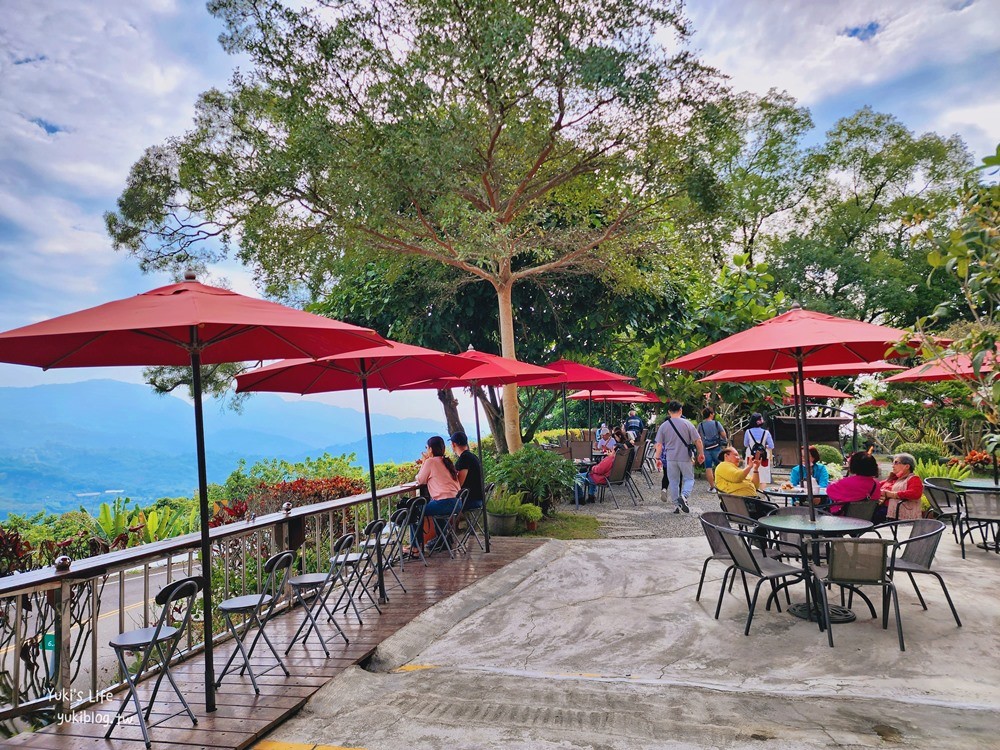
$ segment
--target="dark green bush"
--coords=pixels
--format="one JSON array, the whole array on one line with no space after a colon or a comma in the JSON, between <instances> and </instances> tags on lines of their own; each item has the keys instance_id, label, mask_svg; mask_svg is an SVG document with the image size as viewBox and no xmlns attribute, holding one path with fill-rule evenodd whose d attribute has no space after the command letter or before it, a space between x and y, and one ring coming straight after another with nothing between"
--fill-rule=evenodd
<instances>
[{"instance_id":1,"label":"dark green bush","mask_svg":"<svg viewBox=\"0 0 1000 750\"><path fill-rule=\"evenodd\" d=\"M895 449L894 453L908 453L914 456L917 461L936 462L941 458L941 448L935 445L924 443L901 443Z\"/></svg>"},{"instance_id":2,"label":"dark green bush","mask_svg":"<svg viewBox=\"0 0 1000 750\"><path fill-rule=\"evenodd\" d=\"M570 496L575 478L576 471L572 462L551 451L546 451L534 445L527 445L516 453L498 457L495 466L487 467L487 480L505 485L511 492L525 492L524 502L537 504L545 511Z\"/></svg>"},{"instance_id":3,"label":"dark green bush","mask_svg":"<svg viewBox=\"0 0 1000 750\"><path fill-rule=\"evenodd\" d=\"M815 445L820 455L820 462L826 464L841 464L844 459L843 454L835 447L825 444Z\"/></svg>"}]
</instances>

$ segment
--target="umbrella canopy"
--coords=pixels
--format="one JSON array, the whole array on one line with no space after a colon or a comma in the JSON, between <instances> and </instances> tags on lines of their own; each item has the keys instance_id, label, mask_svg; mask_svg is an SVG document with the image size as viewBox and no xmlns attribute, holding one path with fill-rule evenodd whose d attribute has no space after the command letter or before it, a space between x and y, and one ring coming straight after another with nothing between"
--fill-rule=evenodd
<instances>
[{"instance_id":1,"label":"umbrella canopy","mask_svg":"<svg viewBox=\"0 0 1000 750\"><path fill-rule=\"evenodd\" d=\"M313 357L384 344L385 340L374 331L196 282L190 273L186 281L2 333L0 333L0 361L49 368L104 366L190 366L192 350L197 350L202 364L211 364L292 357Z\"/></svg>"},{"instance_id":2,"label":"umbrella canopy","mask_svg":"<svg viewBox=\"0 0 1000 750\"><path fill-rule=\"evenodd\" d=\"M803 374L808 377L830 377L887 372L903 369L901 366L883 361L874 362L859 362L836 365L811 365L803 367ZM722 370L702 378L697 382L738 382L792 380L797 368L792 367L775 370L738 370L732 369Z\"/></svg>"},{"instance_id":3,"label":"umbrella canopy","mask_svg":"<svg viewBox=\"0 0 1000 750\"><path fill-rule=\"evenodd\" d=\"M187 273L184 282L161 287L142 294L0 333L0 361L49 368L138 365L143 366L192 366L203 576L211 576L211 557L200 365L295 356L315 357L386 343L376 332L197 282L193 273ZM215 710L212 628L212 585L203 587L205 634L205 692L207 712Z\"/></svg>"},{"instance_id":4,"label":"umbrella canopy","mask_svg":"<svg viewBox=\"0 0 1000 750\"><path fill-rule=\"evenodd\" d=\"M662 366L690 370L717 370L731 368L769 370L796 370L799 364L824 365L872 362L883 359L892 349L892 344L905 337L902 330L828 315L796 307L758 325L667 363Z\"/></svg>"},{"instance_id":5,"label":"umbrella canopy","mask_svg":"<svg viewBox=\"0 0 1000 750\"><path fill-rule=\"evenodd\" d=\"M966 355L952 355L943 358L922 364L908 370L886 378L886 382L892 383L909 382L931 382L955 380L970 380L976 377L971 358ZM994 361L992 357L986 357L980 369L980 373L988 373L993 371Z\"/></svg>"},{"instance_id":6,"label":"umbrella canopy","mask_svg":"<svg viewBox=\"0 0 1000 750\"><path fill-rule=\"evenodd\" d=\"M615 391L611 390L591 391L578 391L566 397L571 400L583 400L590 399L600 402L633 403L661 403L661 399L654 393L640 389Z\"/></svg>"},{"instance_id":7,"label":"umbrella canopy","mask_svg":"<svg viewBox=\"0 0 1000 750\"><path fill-rule=\"evenodd\" d=\"M237 392L254 391L287 392L304 394L361 389L363 397L373 518L380 518L377 494L368 393L369 385L388 390L432 377L451 376L465 372L474 367L475 363L461 357L398 342L387 342L388 345L324 357L317 360L307 359L286 360L236 376ZM376 546L379 595L384 599L385 595L381 549Z\"/></svg>"},{"instance_id":8,"label":"umbrella canopy","mask_svg":"<svg viewBox=\"0 0 1000 750\"><path fill-rule=\"evenodd\" d=\"M803 384L805 398L847 399L854 397L850 394L817 382L813 380L806 379ZM785 388L785 392L790 396L794 397L794 386L790 385Z\"/></svg>"},{"instance_id":9,"label":"umbrella canopy","mask_svg":"<svg viewBox=\"0 0 1000 750\"><path fill-rule=\"evenodd\" d=\"M806 310L796 306L789 311L767 321L663 365L688 370L747 368L766 370L794 369L798 430L801 448L808 444L805 397L801 395L805 365L827 365L874 362L892 354L894 343L904 338L904 331ZM812 500L812 473L809 464L809 455L806 450L806 495L811 519L815 518L815 509Z\"/></svg>"},{"instance_id":10,"label":"umbrella canopy","mask_svg":"<svg viewBox=\"0 0 1000 750\"><path fill-rule=\"evenodd\" d=\"M565 380L559 383L553 383L540 378L537 382L529 379L520 382L519 385L545 388L560 387L564 384L568 387L582 389L610 389L623 382L635 380L635 378L588 366L565 359L561 359L544 366L549 370L554 370L565 374Z\"/></svg>"}]
</instances>

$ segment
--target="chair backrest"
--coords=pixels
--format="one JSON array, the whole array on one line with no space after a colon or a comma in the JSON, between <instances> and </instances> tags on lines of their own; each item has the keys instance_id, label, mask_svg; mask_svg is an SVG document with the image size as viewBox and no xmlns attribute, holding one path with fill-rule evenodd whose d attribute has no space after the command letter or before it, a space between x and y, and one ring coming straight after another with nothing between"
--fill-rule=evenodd
<instances>
[{"instance_id":1,"label":"chair backrest","mask_svg":"<svg viewBox=\"0 0 1000 750\"><path fill-rule=\"evenodd\" d=\"M709 511L701 514L699 519L710 545L713 554L729 554L718 528L725 528L745 530L757 524L750 518L717 511Z\"/></svg>"},{"instance_id":2,"label":"chair backrest","mask_svg":"<svg viewBox=\"0 0 1000 750\"><path fill-rule=\"evenodd\" d=\"M593 452L593 444L588 440L571 440L570 446L572 459L583 459L587 460L591 459Z\"/></svg>"},{"instance_id":3,"label":"chair backrest","mask_svg":"<svg viewBox=\"0 0 1000 750\"><path fill-rule=\"evenodd\" d=\"M894 541L876 538L839 538L833 539L816 540L813 544L820 544L826 547L828 556L827 580L837 582L855 584L881 584L887 581L888 551L894 545Z\"/></svg>"},{"instance_id":4,"label":"chair backrest","mask_svg":"<svg viewBox=\"0 0 1000 750\"><path fill-rule=\"evenodd\" d=\"M646 454L646 448L647 442L645 438L645 432L634 444L634 455L632 463L630 467L630 471L637 472L642 470Z\"/></svg>"},{"instance_id":5,"label":"chair backrest","mask_svg":"<svg viewBox=\"0 0 1000 750\"><path fill-rule=\"evenodd\" d=\"M263 570L266 577L264 581L257 606L259 612L262 607L266 596L271 597L267 613L264 617L265 620L274 609L284 590L295 561L295 553L290 550L285 550L272 556L264 563Z\"/></svg>"},{"instance_id":6,"label":"chair backrest","mask_svg":"<svg viewBox=\"0 0 1000 750\"><path fill-rule=\"evenodd\" d=\"M994 521L1000 521L1000 494L971 490L967 490L962 494L965 517L973 520Z\"/></svg>"},{"instance_id":7,"label":"chair backrest","mask_svg":"<svg viewBox=\"0 0 1000 750\"><path fill-rule=\"evenodd\" d=\"M843 516L848 517L871 521L878 506L879 502L875 500L863 500L842 504L843 512Z\"/></svg>"},{"instance_id":8,"label":"chair backrest","mask_svg":"<svg viewBox=\"0 0 1000 750\"><path fill-rule=\"evenodd\" d=\"M924 480L925 487L928 483L935 487L952 491L955 489L954 484L955 480L947 477L930 477Z\"/></svg>"},{"instance_id":9,"label":"chair backrest","mask_svg":"<svg viewBox=\"0 0 1000 750\"><path fill-rule=\"evenodd\" d=\"M627 451L621 451L616 454L611 470L607 478L608 484L620 484L624 482L634 455L634 448Z\"/></svg>"},{"instance_id":10,"label":"chair backrest","mask_svg":"<svg viewBox=\"0 0 1000 750\"><path fill-rule=\"evenodd\" d=\"M902 549L902 554L897 554L896 558L929 569L932 563L946 526L943 522L935 519L916 519L907 523L911 526L909 538L899 542Z\"/></svg>"},{"instance_id":11,"label":"chair backrest","mask_svg":"<svg viewBox=\"0 0 1000 750\"><path fill-rule=\"evenodd\" d=\"M721 504L725 512L742 516L750 516L750 514L745 497L735 495L727 493L719 492L718 496Z\"/></svg>"},{"instance_id":12,"label":"chair backrest","mask_svg":"<svg viewBox=\"0 0 1000 750\"><path fill-rule=\"evenodd\" d=\"M757 558L753 553L751 543L760 540L747 533L727 527L715 526L716 531L720 534L723 542L735 566L741 571L752 574L758 577L762 575Z\"/></svg>"},{"instance_id":13,"label":"chair backrest","mask_svg":"<svg viewBox=\"0 0 1000 750\"><path fill-rule=\"evenodd\" d=\"M164 625L169 617L173 623L179 622L178 631L178 637L187 627L195 597L203 589L203 578L199 576L193 576L174 581L165 585L155 596L155 602L161 609L160 615L157 621L152 642L157 641Z\"/></svg>"},{"instance_id":14,"label":"chair backrest","mask_svg":"<svg viewBox=\"0 0 1000 750\"><path fill-rule=\"evenodd\" d=\"M346 557L350 552L353 547L355 538L352 533L346 533L336 540L334 544L331 562L335 564L339 563L341 558Z\"/></svg>"},{"instance_id":15,"label":"chair backrest","mask_svg":"<svg viewBox=\"0 0 1000 750\"><path fill-rule=\"evenodd\" d=\"M927 498L932 510L939 515L955 512L959 505L959 501L958 494L950 488L928 482L924 482L924 494Z\"/></svg>"},{"instance_id":16,"label":"chair backrest","mask_svg":"<svg viewBox=\"0 0 1000 750\"><path fill-rule=\"evenodd\" d=\"M570 447L560 445L552 450L553 452L568 460L572 460L572 451Z\"/></svg>"}]
</instances>

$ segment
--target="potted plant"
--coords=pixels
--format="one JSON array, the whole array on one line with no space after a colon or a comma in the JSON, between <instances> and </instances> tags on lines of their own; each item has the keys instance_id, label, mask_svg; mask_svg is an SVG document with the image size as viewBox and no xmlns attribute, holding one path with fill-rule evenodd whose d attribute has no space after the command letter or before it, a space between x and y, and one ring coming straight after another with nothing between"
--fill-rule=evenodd
<instances>
[{"instance_id":1,"label":"potted plant","mask_svg":"<svg viewBox=\"0 0 1000 750\"><path fill-rule=\"evenodd\" d=\"M505 485L498 485L486 504L489 526L491 534L501 536L512 535L516 532L518 515L524 493L512 491Z\"/></svg>"},{"instance_id":2,"label":"potted plant","mask_svg":"<svg viewBox=\"0 0 1000 750\"><path fill-rule=\"evenodd\" d=\"M551 451L546 451L536 446L526 445L517 453L500 456L492 472L489 479L506 486L511 490L523 493L525 501L539 506L544 514L548 514L551 508L565 498L571 497L573 485L576 478L576 471L572 462Z\"/></svg>"},{"instance_id":3,"label":"potted plant","mask_svg":"<svg viewBox=\"0 0 1000 750\"><path fill-rule=\"evenodd\" d=\"M523 503L518 510L518 515L521 520L524 521L526 530L531 531L536 531L538 522L542 518L543 514L540 507L532 503Z\"/></svg>"}]
</instances>

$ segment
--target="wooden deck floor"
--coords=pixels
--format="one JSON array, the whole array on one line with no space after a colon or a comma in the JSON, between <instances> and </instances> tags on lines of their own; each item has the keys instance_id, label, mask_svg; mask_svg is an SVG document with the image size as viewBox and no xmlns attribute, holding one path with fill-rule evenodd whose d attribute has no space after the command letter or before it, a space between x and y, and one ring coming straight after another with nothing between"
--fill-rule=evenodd
<instances>
[{"instance_id":1,"label":"wooden deck floor","mask_svg":"<svg viewBox=\"0 0 1000 750\"><path fill-rule=\"evenodd\" d=\"M248 748L302 707L313 694L345 668L365 660L379 644L426 609L541 545L538 539L494 538L491 554L485 555L473 544L475 551L452 561L445 555L434 555L426 568L419 563L408 563L401 577L408 592L393 588L380 616L373 608L362 614L364 625L359 625L355 617L338 619L351 641L346 647L342 639L327 638L331 656L326 658L314 637L304 649L299 643L284 660L292 676L285 677L263 642L259 644L252 660L261 695L255 695L248 677L227 676L217 694L217 711L206 715L203 693L204 660L200 654L171 669L199 722L194 727L170 689L161 688L150 723L152 748ZM48 750L72 750L100 748L104 750L138 750L144 747L138 724L117 727L111 741L103 738L108 724L65 722L0 742L0 747L38 748ZM303 616L298 608L269 622L267 633L281 654L285 650ZM79 717L111 716L119 705L117 700L81 712ZM217 674L234 647L229 641L214 650ZM144 684L146 694L152 687ZM390 575L387 585L395 582Z\"/></svg>"}]
</instances>

